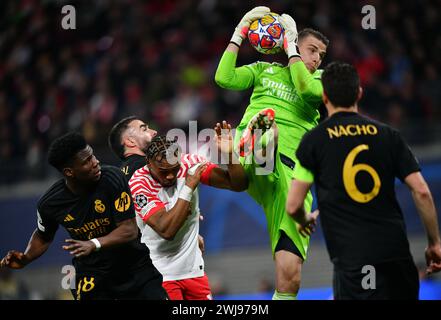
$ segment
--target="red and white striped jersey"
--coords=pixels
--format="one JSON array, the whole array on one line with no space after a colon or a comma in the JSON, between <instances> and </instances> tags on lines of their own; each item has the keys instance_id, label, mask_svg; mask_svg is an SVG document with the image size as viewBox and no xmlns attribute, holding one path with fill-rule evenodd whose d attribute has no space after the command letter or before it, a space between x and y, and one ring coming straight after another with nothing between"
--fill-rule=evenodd
<instances>
[{"instance_id":1,"label":"red and white striped jersey","mask_svg":"<svg viewBox=\"0 0 441 320\"><path fill-rule=\"evenodd\" d=\"M200 156L191 154L181 154L181 166L177 177L177 181L175 185L171 187L163 187L152 177L147 166L142 167L135 172L129 182L132 195L137 216L136 218L138 226L142 233L141 241L147 245L150 250L150 256L155 266L161 273L164 281L185 279L190 278L199 277L204 275L204 263L201 252L198 246L199 222L199 202L197 188L193 193L191 204L191 213L180 229L177 233L173 240L166 240L154 231L146 222L149 218L161 209L165 208L166 211L170 211L178 201L180 189L185 185L185 180L188 170L193 166L202 162L206 162L206 159ZM211 170L217 165L208 162L208 167L202 175L201 182L207 184Z\"/></svg>"}]
</instances>

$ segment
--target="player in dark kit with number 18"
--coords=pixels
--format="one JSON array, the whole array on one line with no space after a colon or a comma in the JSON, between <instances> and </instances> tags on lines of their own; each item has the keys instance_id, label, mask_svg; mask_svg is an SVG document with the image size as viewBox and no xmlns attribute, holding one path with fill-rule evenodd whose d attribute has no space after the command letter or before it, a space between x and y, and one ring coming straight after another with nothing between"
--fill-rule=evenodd
<instances>
[{"instance_id":1,"label":"player in dark kit with number 18","mask_svg":"<svg viewBox=\"0 0 441 320\"><path fill-rule=\"evenodd\" d=\"M83 137L76 133L69 133L53 141L49 151L49 163L60 171L64 177L52 185L38 202L38 216L37 227L24 253L11 251L1 260L1 267L22 268L43 254L52 242L59 225L63 226L73 239L67 239L63 249L74 255L73 262L76 274L76 289L72 290L74 297L79 300L100 299L145 299L164 300L168 298L162 287L162 276L153 265L149 256L149 249L140 242L131 195L123 173L117 167L105 166L101 167L92 150Z\"/></svg>"},{"instance_id":2,"label":"player in dark kit with number 18","mask_svg":"<svg viewBox=\"0 0 441 320\"><path fill-rule=\"evenodd\" d=\"M395 194L395 176L409 187L427 233L428 245L425 252L429 273L441 270L441 245L436 210L429 188L420 172L419 166L413 154L398 132L386 125L357 114L357 104L362 95L357 72L353 66L341 63L330 63L321 75L324 91L323 99L329 114L328 118L304 136L297 151L300 164L295 168L294 177L287 201L287 210L301 226L300 232L308 235L313 232L318 212L307 215L303 208L303 201L311 185L315 181L322 226L328 250L334 266L334 298L341 299L417 299L419 290L418 274L410 252L403 216Z\"/></svg>"}]
</instances>

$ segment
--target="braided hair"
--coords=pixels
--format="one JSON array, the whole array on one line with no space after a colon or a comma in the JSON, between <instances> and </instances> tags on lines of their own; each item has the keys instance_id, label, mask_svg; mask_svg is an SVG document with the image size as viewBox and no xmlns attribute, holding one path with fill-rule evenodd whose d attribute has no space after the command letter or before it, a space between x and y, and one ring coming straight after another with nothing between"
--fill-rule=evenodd
<instances>
[{"instance_id":1,"label":"braided hair","mask_svg":"<svg viewBox=\"0 0 441 320\"><path fill-rule=\"evenodd\" d=\"M172 140L167 138L165 135L160 135L154 137L151 142L147 149L146 154L147 161L153 159L161 163L165 158L169 163L172 161L178 161L181 153L181 149L177 142L176 138Z\"/></svg>"}]
</instances>

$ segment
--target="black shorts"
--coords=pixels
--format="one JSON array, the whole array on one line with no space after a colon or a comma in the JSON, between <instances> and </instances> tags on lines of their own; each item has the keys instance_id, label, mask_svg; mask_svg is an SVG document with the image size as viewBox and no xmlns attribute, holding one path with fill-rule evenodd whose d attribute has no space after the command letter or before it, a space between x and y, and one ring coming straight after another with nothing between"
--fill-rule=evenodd
<instances>
[{"instance_id":1,"label":"black shorts","mask_svg":"<svg viewBox=\"0 0 441 320\"><path fill-rule=\"evenodd\" d=\"M168 300L168 296L162 285L162 276L158 271L152 274L150 269L147 270L141 269L139 271L124 275L121 274L112 276L110 275L102 275L92 272L83 272L76 275L76 288L71 290L73 295L76 300Z\"/></svg>"},{"instance_id":2,"label":"black shorts","mask_svg":"<svg viewBox=\"0 0 441 320\"><path fill-rule=\"evenodd\" d=\"M303 259L302 255L299 250L293 242L286 234L282 229L281 231L281 235L276 246L275 251L276 252L282 250L284 250L292 253Z\"/></svg>"},{"instance_id":3,"label":"black shorts","mask_svg":"<svg viewBox=\"0 0 441 320\"><path fill-rule=\"evenodd\" d=\"M333 281L334 299L339 300L418 300L419 294L419 278L417 269L412 259L407 259L375 264L371 266L361 267L350 269L345 268L344 270L334 265L334 276Z\"/></svg>"}]
</instances>

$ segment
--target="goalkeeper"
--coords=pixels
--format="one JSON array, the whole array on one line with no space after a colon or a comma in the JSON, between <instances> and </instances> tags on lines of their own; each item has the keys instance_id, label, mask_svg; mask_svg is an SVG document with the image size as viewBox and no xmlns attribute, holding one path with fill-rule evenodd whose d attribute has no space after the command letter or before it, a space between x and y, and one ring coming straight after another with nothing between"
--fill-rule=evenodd
<instances>
[{"instance_id":1,"label":"goalkeeper","mask_svg":"<svg viewBox=\"0 0 441 320\"><path fill-rule=\"evenodd\" d=\"M288 14L282 14L279 19L284 29L284 49L288 57L288 66L272 63L258 62L236 68L236 61L241 43L247 36L248 29L252 21L259 19L271 11L266 7L256 7L247 13L239 23L221 59L215 75L215 81L220 87L236 90L244 90L254 87L250 102L236 131L235 144L239 149L241 163L246 171L249 182L248 193L263 207L266 217L273 256L276 267L276 288L273 300L295 300L299 289L301 268L306 256L309 239L301 237L297 230L297 226L285 211L285 204L296 161L295 152L303 135L318 124L319 110L322 99L321 71L317 69L323 60L329 40L319 32L312 29L306 29L297 34L296 22ZM312 197L310 193L305 201L305 210L311 211ZM261 157L271 156L271 160L274 165L268 170L262 168L264 163L268 169L268 160ZM269 152L274 143L278 145Z\"/></svg>"}]
</instances>

